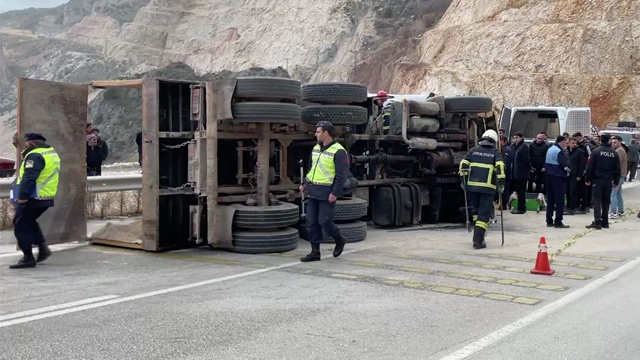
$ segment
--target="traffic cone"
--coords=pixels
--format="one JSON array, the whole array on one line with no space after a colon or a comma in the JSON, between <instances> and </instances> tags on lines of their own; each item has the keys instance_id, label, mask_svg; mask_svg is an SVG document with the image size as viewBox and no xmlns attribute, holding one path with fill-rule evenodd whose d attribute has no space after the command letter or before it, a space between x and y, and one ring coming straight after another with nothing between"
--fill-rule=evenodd
<instances>
[{"instance_id":1,"label":"traffic cone","mask_svg":"<svg viewBox=\"0 0 640 360\"><path fill-rule=\"evenodd\" d=\"M545 236L540 238L539 251L537 257L535 268L530 271L532 274L549 275L554 274L555 270L551 269L550 266L547 248Z\"/></svg>"}]
</instances>

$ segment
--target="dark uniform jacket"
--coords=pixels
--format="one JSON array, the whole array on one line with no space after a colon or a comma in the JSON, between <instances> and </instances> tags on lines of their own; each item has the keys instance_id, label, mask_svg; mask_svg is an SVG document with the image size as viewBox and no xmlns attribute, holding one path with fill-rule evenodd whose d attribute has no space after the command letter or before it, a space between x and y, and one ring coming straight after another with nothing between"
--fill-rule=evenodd
<instances>
[{"instance_id":1,"label":"dark uniform jacket","mask_svg":"<svg viewBox=\"0 0 640 360\"><path fill-rule=\"evenodd\" d=\"M515 153L512 147L507 145L504 148L505 173L507 181L511 180L513 177L513 169Z\"/></svg>"},{"instance_id":2,"label":"dark uniform jacket","mask_svg":"<svg viewBox=\"0 0 640 360\"><path fill-rule=\"evenodd\" d=\"M529 154L529 148L523 140L518 144L513 143L512 147L515 153L514 162L513 179L529 179L532 166L531 161Z\"/></svg>"},{"instance_id":3,"label":"dark uniform jacket","mask_svg":"<svg viewBox=\"0 0 640 360\"><path fill-rule=\"evenodd\" d=\"M498 149L496 149L494 143L487 140L483 140L475 147L468 152L460 164L460 168L461 176L468 172L467 189L468 191L484 193L492 195L496 193L497 186L499 180L504 186L505 176L505 165Z\"/></svg>"},{"instance_id":4,"label":"dark uniform jacket","mask_svg":"<svg viewBox=\"0 0 640 360\"><path fill-rule=\"evenodd\" d=\"M46 200L36 200L32 196L36 187L36 182L42 171L45 167L45 162L44 157L40 154L30 152L35 149L35 148L27 148L24 152L25 171L21 180L19 190L18 199L23 200L38 201L38 204L50 206L53 206L54 200L50 199ZM52 146L46 144L37 147L38 148L48 148Z\"/></svg>"},{"instance_id":5,"label":"dark uniform jacket","mask_svg":"<svg viewBox=\"0 0 640 360\"><path fill-rule=\"evenodd\" d=\"M614 185L618 185L621 175L621 167L619 157L616 151L612 148L610 144L602 144L601 146L592 151L587 167L585 178L585 182L613 182Z\"/></svg>"},{"instance_id":6,"label":"dark uniform jacket","mask_svg":"<svg viewBox=\"0 0 640 360\"><path fill-rule=\"evenodd\" d=\"M532 167L539 171L544 167L547 150L551 147L547 143L543 142L542 143L538 143L534 141L529 146L529 150L531 162Z\"/></svg>"},{"instance_id":7,"label":"dark uniform jacket","mask_svg":"<svg viewBox=\"0 0 640 360\"><path fill-rule=\"evenodd\" d=\"M577 146L573 149L567 148L569 152L568 158L570 170L570 177L578 177L583 178L584 172L586 168L584 157L584 151L579 147Z\"/></svg>"}]
</instances>

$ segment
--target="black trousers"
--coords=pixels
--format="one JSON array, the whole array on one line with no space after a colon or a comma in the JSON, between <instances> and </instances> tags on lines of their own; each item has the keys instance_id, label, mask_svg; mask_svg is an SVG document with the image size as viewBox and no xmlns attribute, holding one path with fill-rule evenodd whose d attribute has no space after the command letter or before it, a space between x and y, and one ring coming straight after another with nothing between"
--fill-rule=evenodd
<instances>
[{"instance_id":1,"label":"black trousers","mask_svg":"<svg viewBox=\"0 0 640 360\"><path fill-rule=\"evenodd\" d=\"M526 195L527 179L514 179L513 183L514 183L516 194L517 192L518 202L518 211L526 211Z\"/></svg>"},{"instance_id":2,"label":"black trousers","mask_svg":"<svg viewBox=\"0 0 640 360\"><path fill-rule=\"evenodd\" d=\"M572 175L566 179L565 184L566 184L565 189L567 197L567 208L571 210L575 210L577 208L580 201L580 192L579 183L576 175Z\"/></svg>"},{"instance_id":3,"label":"black trousers","mask_svg":"<svg viewBox=\"0 0 640 360\"><path fill-rule=\"evenodd\" d=\"M532 173L528 183L528 192L534 192L533 187L534 182L535 184L535 192L538 193L543 193L544 195L545 183L545 176L544 171L543 173L541 169L537 169Z\"/></svg>"},{"instance_id":4,"label":"black trousers","mask_svg":"<svg viewBox=\"0 0 640 360\"><path fill-rule=\"evenodd\" d=\"M581 180L577 182L578 191L578 195L577 208L584 210L585 208L589 207L588 198L588 193L587 189L590 188L586 186L584 178L581 178Z\"/></svg>"},{"instance_id":5,"label":"black trousers","mask_svg":"<svg viewBox=\"0 0 640 360\"><path fill-rule=\"evenodd\" d=\"M333 221L336 202L332 203L326 200L319 200L310 198L307 205L307 223L309 230L310 241L312 245L318 245L322 243L323 237L323 231L336 240L342 239L339 229L336 226Z\"/></svg>"},{"instance_id":6,"label":"black trousers","mask_svg":"<svg viewBox=\"0 0 640 360\"><path fill-rule=\"evenodd\" d=\"M33 245L41 245L45 244L45 239L37 220L50 206L42 204L40 201L31 199L24 204L18 204L15 210L15 215L13 223L14 227L14 234L18 242L19 247L25 254L30 253Z\"/></svg>"},{"instance_id":7,"label":"black trousers","mask_svg":"<svg viewBox=\"0 0 640 360\"><path fill-rule=\"evenodd\" d=\"M613 185L611 181L594 180L591 185L592 192L594 203L594 220L596 224L603 225L608 225L608 216L610 205L611 200L611 196Z\"/></svg>"},{"instance_id":8,"label":"black trousers","mask_svg":"<svg viewBox=\"0 0 640 360\"><path fill-rule=\"evenodd\" d=\"M559 177L548 175L550 176L546 176L547 200L547 209L546 218L547 224L554 224L553 214L555 209L555 224L561 224L563 219L565 195L565 188L564 179Z\"/></svg>"},{"instance_id":9,"label":"black trousers","mask_svg":"<svg viewBox=\"0 0 640 360\"><path fill-rule=\"evenodd\" d=\"M635 180L638 163L639 162L636 162L628 161L628 167L627 167L629 174L628 179ZM623 175L624 176L627 174Z\"/></svg>"},{"instance_id":10,"label":"black trousers","mask_svg":"<svg viewBox=\"0 0 640 360\"><path fill-rule=\"evenodd\" d=\"M488 224L494 210L493 203L494 195L484 193L468 191L469 202L472 206L472 217L475 222L474 235L473 240L474 244L480 245L483 242L485 233L488 229Z\"/></svg>"},{"instance_id":11,"label":"black trousers","mask_svg":"<svg viewBox=\"0 0 640 360\"><path fill-rule=\"evenodd\" d=\"M87 167L87 176L101 176L101 167Z\"/></svg>"}]
</instances>

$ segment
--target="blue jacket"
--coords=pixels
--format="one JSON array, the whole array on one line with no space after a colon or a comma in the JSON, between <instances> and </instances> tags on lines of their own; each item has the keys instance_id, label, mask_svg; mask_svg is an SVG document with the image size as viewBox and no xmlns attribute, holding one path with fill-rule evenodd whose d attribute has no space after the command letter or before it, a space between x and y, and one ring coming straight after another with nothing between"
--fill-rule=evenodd
<instances>
[{"instance_id":1,"label":"blue jacket","mask_svg":"<svg viewBox=\"0 0 640 360\"><path fill-rule=\"evenodd\" d=\"M567 172L564 168L569 168L569 164L567 158L566 158L562 149L559 145L555 144L547 150L544 168L547 176L553 176L563 178L567 178Z\"/></svg>"}]
</instances>

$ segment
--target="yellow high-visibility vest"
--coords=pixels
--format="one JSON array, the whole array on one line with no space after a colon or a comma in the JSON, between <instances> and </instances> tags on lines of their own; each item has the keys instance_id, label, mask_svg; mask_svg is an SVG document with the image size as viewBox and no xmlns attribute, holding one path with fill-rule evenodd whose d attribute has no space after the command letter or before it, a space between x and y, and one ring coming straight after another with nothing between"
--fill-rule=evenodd
<instances>
[{"instance_id":1,"label":"yellow high-visibility vest","mask_svg":"<svg viewBox=\"0 0 640 360\"><path fill-rule=\"evenodd\" d=\"M323 151L321 151L321 145L317 144L312 151L312 165L307 177L308 182L317 185L329 186L332 185L336 174L335 168L334 157L337 152L345 149L337 142Z\"/></svg>"},{"instance_id":2,"label":"yellow high-visibility vest","mask_svg":"<svg viewBox=\"0 0 640 360\"><path fill-rule=\"evenodd\" d=\"M45 166L36 181L36 199L41 200L47 200L52 199L56 196L59 182L60 163L60 159L55 150L51 147L47 148L36 148L28 153L39 154L44 158ZM24 174L26 161L23 161L21 165L19 175L16 184L20 184Z\"/></svg>"}]
</instances>

